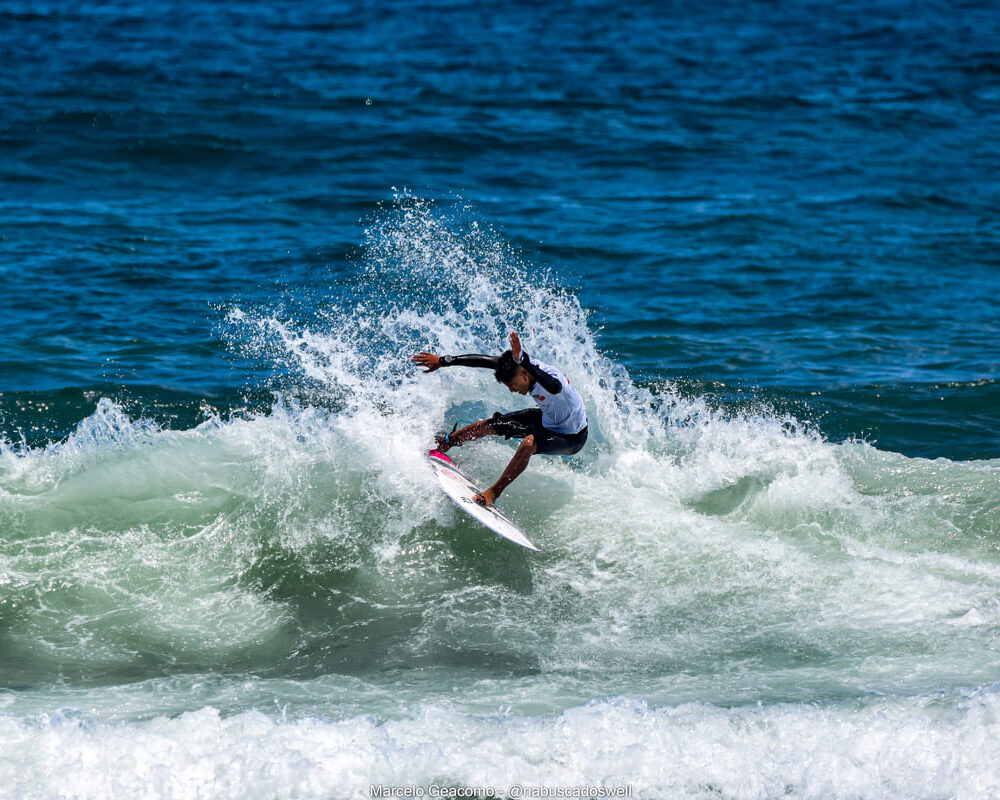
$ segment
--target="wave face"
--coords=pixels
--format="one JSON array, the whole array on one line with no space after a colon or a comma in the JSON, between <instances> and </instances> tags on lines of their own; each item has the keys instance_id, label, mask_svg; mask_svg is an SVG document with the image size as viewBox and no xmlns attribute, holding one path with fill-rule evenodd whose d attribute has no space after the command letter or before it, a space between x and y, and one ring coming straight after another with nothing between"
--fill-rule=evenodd
<instances>
[{"instance_id":1,"label":"wave face","mask_svg":"<svg viewBox=\"0 0 1000 800\"><path fill-rule=\"evenodd\" d=\"M378 782L510 787L511 782L632 784L642 796L971 796L1000 784L989 750L997 732L1000 461L917 460L859 443L830 443L814 427L763 405L717 406L665 383L642 387L597 347L586 309L551 277L535 275L492 230L407 195L371 222L354 298L307 315L231 306L226 336L245 357L271 361L290 385L265 413L212 414L195 426L174 430L131 414L108 397L63 440L43 446L4 444L0 454L0 753L8 796L134 796L138 787L187 796L213 785L220 795L363 797ZM525 404L484 371L451 369L423 376L407 362L411 352L497 352L510 329L520 331L527 350L567 371L586 402L593 437L574 460L536 457L501 505L543 550L529 555L479 528L439 494L422 456L436 429ZM484 440L454 451L458 461L477 481L492 481L513 453L510 442ZM22 772L26 753L51 756Z\"/></svg>"}]
</instances>

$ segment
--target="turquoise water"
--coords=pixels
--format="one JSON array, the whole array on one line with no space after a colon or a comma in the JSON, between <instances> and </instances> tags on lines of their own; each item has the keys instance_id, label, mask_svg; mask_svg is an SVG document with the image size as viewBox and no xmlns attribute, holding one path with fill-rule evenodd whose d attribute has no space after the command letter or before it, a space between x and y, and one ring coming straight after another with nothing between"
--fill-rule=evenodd
<instances>
[{"instance_id":1,"label":"turquoise water","mask_svg":"<svg viewBox=\"0 0 1000 800\"><path fill-rule=\"evenodd\" d=\"M6 186L0 269L9 300L0 368L0 797L372 797L372 786L487 788L509 796L517 785L625 787L641 798L979 798L1000 795L995 747L1000 709L1000 441L997 437L997 18L987 5L826 9L806 4L487 9L426 3L391 12L368 7L164 4L32 8L4 3L0 171ZM439 429L524 403L475 369L418 374L411 352L497 352L514 329L531 353L566 370L587 404L592 438L573 460L536 458L500 505L542 550L531 554L485 532L441 496L422 455ZM513 454L510 442L482 441L452 453L476 481L491 482Z\"/></svg>"}]
</instances>

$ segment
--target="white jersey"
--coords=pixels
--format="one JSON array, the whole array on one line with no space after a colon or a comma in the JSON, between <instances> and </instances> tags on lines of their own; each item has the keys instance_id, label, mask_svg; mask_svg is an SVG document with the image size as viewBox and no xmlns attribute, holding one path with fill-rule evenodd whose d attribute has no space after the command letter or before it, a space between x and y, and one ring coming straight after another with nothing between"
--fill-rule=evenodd
<instances>
[{"instance_id":1,"label":"white jersey","mask_svg":"<svg viewBox=\"0 0 1000 800\"><path fill-rule=\"evenodd\" d=\"M530 359L533 366L540 371L544 372L558 380L562 387L561 391L555 394L548 392L537 380L529 393L542 410L542 426L554 432L568 435L577 434L589 425L582 399L567 377L558 369L533 359Z\"/></svg>"}]
</instances>

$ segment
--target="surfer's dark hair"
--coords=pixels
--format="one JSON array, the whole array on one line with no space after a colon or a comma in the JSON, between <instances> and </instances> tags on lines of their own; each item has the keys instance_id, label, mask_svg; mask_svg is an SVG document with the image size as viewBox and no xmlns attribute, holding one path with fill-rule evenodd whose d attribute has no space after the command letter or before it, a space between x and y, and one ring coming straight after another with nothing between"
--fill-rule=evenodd
<instances>
[{"instance_id":1,"label":"surfer's dark hair","mask_svg":"<svg viewBox=\"0 0 1000 800\"><path fill-rule=\"evenodd\" d=\"M495 378L498 382L508 385L515 376L519 366L513 357L511 350L508 349L501 354L497 360L494 372Z\"/></svg>"}]
</instances>

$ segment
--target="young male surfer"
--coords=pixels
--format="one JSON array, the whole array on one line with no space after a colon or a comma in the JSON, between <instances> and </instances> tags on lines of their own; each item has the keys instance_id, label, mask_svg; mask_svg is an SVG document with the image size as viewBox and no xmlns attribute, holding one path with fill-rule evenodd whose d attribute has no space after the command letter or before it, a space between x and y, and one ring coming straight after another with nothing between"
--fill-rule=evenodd
<instances>
[{"instance_id":1,"label":"young male surfer","mask_svg":"<svg viewBox=\"0 0 1000 800\"><path fill-rule=\"evenodd\" d=\"M560 370L532 359L522 349L518 335L513 331L510 335L510 348L498 357L475 354L452 356L420 352L412 357L411 361L425 368L425 373L433 372L442 367L461 366L493 369L496 380L506 385L510 392L531 396L539 407L506 413L497 412L490 418L479 421L437 439L439 449L444 452L453 447L491 434L523 439L513 457L497 481L475 497L476 502L488 507L492 505L508 485L524 471L531 456L537 453L549 455L573 455L583 448L588 436L588 422L583 403L577 391Z\"/></svg>"}]
</instances>

